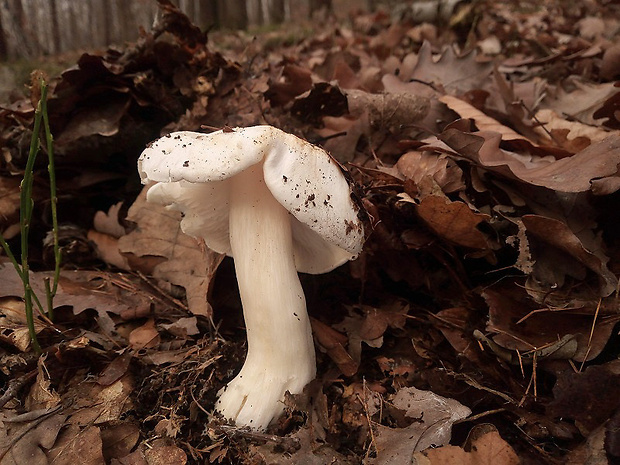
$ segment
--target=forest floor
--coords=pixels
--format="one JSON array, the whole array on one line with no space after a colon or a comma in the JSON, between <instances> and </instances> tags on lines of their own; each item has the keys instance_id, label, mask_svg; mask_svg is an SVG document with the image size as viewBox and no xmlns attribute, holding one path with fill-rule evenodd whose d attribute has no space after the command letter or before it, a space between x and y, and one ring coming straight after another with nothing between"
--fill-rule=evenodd
<instances>
[{"instance_id":1,"label":"forest floor","mask_svg":"<svg viewBox=\"0 0 620 465\"><path fill-rule=\"evenodd\" d=\"M162 21L135 43L100 53L87 53L50 81L48 108L56 158L59 231L63 268L53 306L54 316L37 315L35 327L43 353L34 352L26 324L22 281L6 256L0 256L0 464L329 464L603 464L620 463L620 312L618 298L620 267L620 6L616 2L543 0L534 2L462 2L453 10L352 12L345 21L322 16L310 27L286 27L263 34L201 32L179 11L162 1ZM246 339L233 262L205 248L203 243L179 232L179 216L145 201L135 162L147 143L174 130L201 131L268 123L326 148L351 173L369 217L368 236L361 257L325 275L301 275L317 351L318 375L302 394L286 397L286 413L265 432L236 428L213 414L217 392L233 378L245 359ZM37 100L36 81L30 96L12 98L0 106L0 230L15 253L20 250L19 187L25 168ZM34 210L29 239L32 288L41 297L54 264L46 155L35 164Z\"/></svg>"}]
</instances>

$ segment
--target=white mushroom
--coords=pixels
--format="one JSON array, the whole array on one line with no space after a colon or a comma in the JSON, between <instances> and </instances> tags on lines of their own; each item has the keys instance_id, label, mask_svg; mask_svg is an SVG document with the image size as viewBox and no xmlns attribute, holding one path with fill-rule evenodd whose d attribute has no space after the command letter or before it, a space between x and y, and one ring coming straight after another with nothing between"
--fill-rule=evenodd
<instances>
[{"instance_id":1,"label":"white mushroom","mask_svg":"<svg viewBox=\"0 0 620 465\"><path fill-rule=\"evenodd\" d=\"M329 271L359 255L363 245L364 231L357 204L352 200L351 189L338 164L322 149L271 126L257 126L209 133L176 132L157 140L143 152L138 162L138 169L143 183L158 181L148 190L147 199L184 212L181 227L185 233L203 238L210 249L233 257L243 308L248 340L247 358L240 372L219 394L216 409L237 424L262 429L283 411L284 392L299 393L316 374L314 345L304 295L297 272L318 274Z\"/></svg>"}]
</instances>

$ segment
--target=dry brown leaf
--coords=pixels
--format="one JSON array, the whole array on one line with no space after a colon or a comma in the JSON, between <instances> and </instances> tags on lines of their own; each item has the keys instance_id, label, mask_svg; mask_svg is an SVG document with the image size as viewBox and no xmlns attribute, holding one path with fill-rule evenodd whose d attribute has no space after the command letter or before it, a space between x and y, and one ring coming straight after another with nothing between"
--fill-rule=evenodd
<instances>
[{"instance_id":1,"label":"dry brown leaf","mask_svg":"<svg viewBox=\"0 0 620 465\"><path fill-rule=\"evenodd\" d=\"M100 211L96 212L93 219L93 227L97 232L109 235L116 238L122 237L126 232L125 228L119 223L119 214L124 202L119 202L110 207L107 213Z\"/></svg>"},{"instance_id":2,"label":"dry brown leaf","mask_svg":"<svg viewBox=\"0 0 620 465\"><path fill-rule=\"evenodd\" d=\"M12 345L20 351L25 352L31 347L31 340L27 323L24 300L11 297L0 297L0 339ZM39 320L35 320L35 330L38 335L45 327Z\"/></svg>"},{"instance_id":3,"label":"dry brown leaf","mask_svg":"<svg viewBox=\"0 0 620 465\"><path fill-rule=\"evenodd\" d=\"M576 373L572 370L567 370L559 374L557 381L553 389L554 399L547 405L547 413L553 417L562 417L574 419L581 432L586 437L598 427L605 423L620 406L620 397L609 393L617 393L617 388L620 381L620 360L614 360L604 364L587 367L585 371Z\"/></svg>"},{"instance_id":4,"label":"dry brown leaf","mask_svg":"<svg viewBox=\"0 0 620 465\"><path fill-rule=\"evenodd\" d=\"M151 348L156 347L159 343L161 338L155 326L155 321L151 318L143 325L133 330L129 335L129 342L132 348L137 351L146 348Z\"/></svg>"},{"instance_id":5,"label":"dry brown leaf","mask_svg":"<svg viewBox=\"0 0 620 465\"><path fill-rule=\"evenodd\" d=\"M37 369L38 371L36 381L31 387L25 402L25 408L29 411L45 409L49 410L59 405L61 401L61 397L54 389L51 383L48 371L45 366L44 357L39 357L37 365Z\"/></svg>"},{"instance_id":6,"label":"dry brown leaf","mask_svg":"<svg viewBox=\"0 0 620 465\"><path fill-rule=\"evenodd\" d=\"M272 444L268 441L264 444L250 446L253 463L262 463L282 465L323 465L327 464L352 465L359 462L354 459L350 459L337 451L327 442L319 441L316 440L314 429L310 427L305 427L292 434L280 439L282 439L281 443Z\"/></svg>"},{"instance_id":7,"label":"dry brown leaf","mask_svg":"<svg viewBox=\"0 0 620 465\"><path fill-rule=\"evenodd\" d=\"M607 131L599 127L590 126L577 121L569 121L561 117L551 109L544 109L537 112L534 119L538 125L534 129L544 144L555 144L573 153L579 152L594 142L599 142L610 135L614 135L620 138L620 131Z\"/></svg>"},{"instance_id":8,"label":"dry brown leaf","mask_svg":"<svg viewBox=\"0 0 620 465\"><path fill-rule=\"evenodd\" d=\"M407 315L410 308L409 303L403 300L398 300L384 305L380 308L369 306L361 306L365 314L359 329L359 335L363 341L373 341L381 338L384 334L388 327L401 329L405 326L407 319Z\"/></svg>"},{"instance_id":9,"label":"dry brown leaf","mask_svg":"<svg viewBox=\"0 0 620 465\"><path fill-rule=\"evenodd\" d=\"M441 188L444 193L452 193L465 189L465 184L463 178L463 173L461 169L454 161L443 154L438 154L425 151L411 151L402 155L396 163L396 168L405 178L410 179L416 184L419 190L424 183L425 178L432 178L435 183Z\"/></svg>"},{"instance_id":10,"label":"dry brown leaf","mask_svg":"<svg viewBox=\"0 0 620 465\"><path fill-rule=\"evenodd\" d=\"M581 465L585 464L590 465L609 465L614 462L609 462L606 452L606 447L605 427L599 427L590 434L585 442L579 445L569 453L565 459L565 465Z\"/></svg>"},{"instance_id":11,"label":"dry brown leaf","mask_svg":"<svg viewBox=\"0 0 620 465\"><path fill-rule=\"evenodd\" d=\"M615 325L620 319L617 315L599 316L594 325L594 317L598 302L592 302L588 308L582 304L575 308L543 308L529 297L524 290L514 287L502 286L496 289L487 289L482 294L489 307L489 320L487 326L488 331L495 334L492 339L498 345L514 352L513 356L515 364L520 362L516 350L522 354L521 361L532 358L532 351L536 351L539 358L571 358L578 362L591 360L600 354L607 343ZM569 336L577 342L577 347L569 353L552 352L553 348L562 349L553 345Z\"/></svg>"},{"instance_id":12,"label":"dry brown leaf","mask_svg":"<svg viewBox=\"0 0 620 465\"><path fill-rule=\"evenodd\" d=\"M153 276L185 288L190 311L197 315L209 316L213 313L206 296L214 273L224 257L208 249L199 241L183 233L180 228L180 212L168 210L159 204L146 203L146 192L149 187L145 187L129 210L127 219L138 224L135 230L119 239L119 248L122 253L133 254L139 257L157 256L161 258L151 271Z\"/></svg>"},{"instance_id":13,"label":"dry brown leaf","mask_svg":"<svg viewBox=\"0 0 620 465\"><path fill-rule=\"evenodd\" d=\"M523 140L532 144L534 143L522 135L516 132L512 129L502 124L494 118L490 117L472 105L459 98L449 95L443 95L438 100L445 104L462 118L467 119L473 119L478 129L482 131L493 131L501 134L503 140Z\"/></svg>"},{"instance_id":14,"label":"dry brown leaf","mask_svg":"<svg viewBox=\"0 0 620 465\"><path fill-rule=\"evenodd\" d=\"M591 190L599 195L612 193L620 188L618 169L620 162L620 138L610 136L569 157L557 160L551 157L526 156L500 149L501 137L499 133L482 131L474 133L465 133L454 128L449 128L438 137L460 154L481 164L483 167L511 178L515 178L534 185L544 187L561 192L583 192Z\"/></svg>"},{"instance_id":15,"label":"dry brown leaf","mask_svg":"<svg viewBox=\"0 0 620 465\"><path fill-rule=\"evenodd\" d=\"M471 412L469 408L464 406L455 400L439 396L429 391L424 391L412 387L400 389L389 401L397 409L402 410L405 416L413 421L410 426L403 428L391 428L380 425L375 426L375 445L377 453L376 458L370 459L365 462L369 465L401 465L410 464L414 453L432 446L439 446L448 443L451 437L451 429L454 422L467 417Z\"/></svg>"},{"instance_id":16,"label":"dry brown leaf","mask_svg":"<svg viewBox=\"0 0 620 465\"><path fill-rule=\"evenodd\" d=\"M127 257L122 255L119 251L118 243L118 239L111 235L99 232L95 230L89 230L87 234L87 239L95 244L98 257L106 263L117 268L125 270L130 270L130 266Z\"/></svg>"},{"instance_id":17,"label":"dry brown leaf","mask_svg":"<svg viewBox=\"0 0 620 465\"><path fill-rule=\"evenodd\" d=\"M354 360L344 347L348 341L348 337L316 319L311 318L313 334L317 343L323 348L345 376L353 376L357 371L359 363Z\"/></svg>"},{"instance_id":18,"label":"dry brown leaf","mask_svg":"<svg viewBox=\"0 0 620 465\"><path fill-rule=\"evenodd\" d=\"M144 454L148 465L169 465L173 464L178 465L185 465L187 462L187 455L183 450L163 439L158 439L153 442L152 446L148 448Z\"/></svg>"},{"instance_id":19,"label":"dry brown leaf","mask_svg":"<svg viewBox=\"0 0 620 465\"><path fill-rule=\"evenodd\" d=\"M574 90L570 92L565 91L563 88L559 88L555 96L550 96L543 102L545 107L550 109L562 116L567 116L572 119L588 125L596 126L600 124L595 117L595 112L601 108L607 99L618 93L618 89L614 87L614 83L592 84L587 83L577 80L573 80Z\"/></svg>"},{"instance_id":20,"label":"dry brown leaf","mask_svg":"<svg viewBox=\"0 0 620 465\"><path fill-rule=\"evenodd\" d=\"M66 427L59 435L54 447L50 449L47 455L50 462L55 465L73 465L77 464L92 465L102 465L106 463L104 459L102 448L101 429L96 426L88 426L83 429L79 425L71 424Z\"/></svg>"},{"instance_id":21,"label":"dry brown leaf","mask_svg":"<svg viewBox=\"0 0 620 465\"><path fill-rule=\"evenodd\" d=\"M473 212L465 203L458 201L452 201L443 197L429 195L421 200L416 210L421 219L440 237L453 243L462 246L482 250L489 249L490 245L486 236L478 228L478 224L489 220L489 215Z\"/></svg>"},{"instance_id":22,"label":"dry brown leaf","mask_svg":"<svg viewBox=\"0 0 620 465\"><path fill-rule=\"evenodd\" d=\"M102 272L61 270L58 291L54 299L54 307L70 306L76 315L88 309L95 309L98 314L98 323L103 332L109 337L115 338L115 325L108 312L120 315L124 319L130 319L142 317L149 313L152 304L151 297L145 293L137 292L138 288L133 288L115 274ZM23 296L23 284L12 265L0 263L0 295L11 296ZM34 292L39 296L45 296L45 289L44 280L52 278L52 272L30 272L30 282Z\"/></svg>"},{"instance_id":23,"label":"dry brown leaf","mask_svg":"<svg viewBox=\"0 0 620 465\"><path fill-rule=\"evenodd\" d=\"M100 374L97 380L98 385L107 386L117 381L127 373L132 357L132 351L126 351L117 357L111 362L107 366Z\"/></svg>"},{"instance_id":24,"label":"dry brown leaf","mask_svg":"<svg viewBox=\"0 0 620 465\"><path fill-rule=\"evenodd\" d=\"M66 415L60 414L53 414L46 419L44 414L41 418L26 422L10 422L11 418L4 411L0 416L0 425L0 460L3 465L45 465L49 463L45 452L53 447L56 442L59 433L65 422Z\"/></svg>"},{"instance_id":25,"label":"dry brown leaf","mask_svg":"<svg viewBox=\"0 0 620 465\"><path fill-rule=\"evenodd\" d=\"M69 394L75 396L76 400L73 406L75 410L70 418L69 423L81 426L94 425L99 425L117 421L127 412L133 409L134 405L131 396L135 388L135 384L130 374L126 374L110 385L103 386L95 382L91 382L85 381L79 385L73 387Z\"/></svg>"},{"instance_id":26,"label":"dry brown leaf","mask_svg":"<svg viewBox=\"0 0 620 465\"><path fill-rule=\"evenodd\" d=\"M618 279L607 267L608 259L600 249L592 251L587 249L581 241L566 224L558 220L538 215L525 215L521 218L526 229L526 234L534 236L540 241L571 256L584 266L600 277L601 296L608 296L617 289ZM549 281L539 269L544 258L535 256L534 272L543 283ZM572 269L556 270L556 274L564 272L568 274L578 270ZM552 287L563 283L549 282ZM548 248L544 248L542 252L550 252ZM553 262L548 267L556 268Z\"/></svg>"},{"instance_id":27,"label":"dry brown leaf","mask_svg":"<svg viewBox=\"0 0 620 465\"><path fill-rule=\"evenodd\" d=\"M0 232L6 241L18 234L20 230L18 226L19 222L20 188L20 179L17 177L10 177L2 176L0 179Z\"/></svg>"},{"instance_id":28,"label":"dry brown leaf","mask_svg":"<svg viewBox=\"0 0 620 465\"><path fill-rule=\"evenodd\" d=\"M189 317L187 318L180 318L172 323L170 324L161 324L161 328L162 327L171 333L178 337L182 338L186 338L193 335L199 334L199 330L197 326L197 317Z\"/></svg>"},{"instance_id":29,"label":"dry brown leaf","mask_svg":"<svg viewBox=\"0 0 620 465\"><path fill-rule=\"evenodd\" d=\"M460 447L449 445L433 449L428 449L422 452L417 452L414 456L412 464L420 465L518 465L522 462L508 443L501 437L497 431L491 431L478 438L473 442L469 451L466 451Z\"/></svg>"},{"instance_id":30,"label":"dry brown leaf","mask_svg":"<svg viewBox=\"0 0 620 465\"><path fill-rule=\"evenodd\" d=\"M425 41L419 51L417 63L409 79L415 81L430 84L445 89L445 93L453 95L460 94L473 89L480 88L485 80L490 76L493 66L491 62L484 62L478 61L476 52L471 52L459 57L453 47L446 47L437 60L433 59L431 43Z\"/></svg>"}]
</instances>

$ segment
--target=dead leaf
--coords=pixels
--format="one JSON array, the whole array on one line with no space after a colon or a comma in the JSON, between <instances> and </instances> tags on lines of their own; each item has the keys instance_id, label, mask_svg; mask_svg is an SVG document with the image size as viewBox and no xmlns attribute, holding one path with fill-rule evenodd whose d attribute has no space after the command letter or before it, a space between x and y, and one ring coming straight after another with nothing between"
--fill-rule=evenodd
<instances>
[{"instance_id":1,"label":"dead leaf","mask_svg":"<svg viewBox=\"0 0 620 465\"><path fill-rule=\"evenodd\" d=\"M568 356L579 362L591 360L601 353L607 342L615 325L620 319L617 315L600 316L593 325L597 302L590 303L589 308L584 306L561 308L545 308L533 301L524 290L507 286L501 286L496 289L492 288L485 290L482 295L489 306L489 318L487 330L497 334L492 337L494 342L509 350L519 350L522 362L531 358L531 351L536 351L554 344L567 336L572 336L577 342L577 350ZM519 363L519 358L515 351L513 363Z\"/></svg>"},{"instance_id":2,"label":"dead leaf","mask_svg":"<svg viewBox=\"0 0 620 465\"><path fill-rule=\"evenodd\" d=\"M7 241L19 233L20 228L14 226L19 224L20 187L20 180L18 176L10 177L2 176L0 179L0 232Z\"/></svg>"},{"instance_id":3,"label":"dead leaf","mask_svg":"<svg viewBox=\"0 0 620 465\"><path fill-rule=\"evenodd\" d=\"M403 411L405 416L412 422L410 426L403 428L391 428L380 425L375 426L375 445L377 453L376 458L365 460L365 464L372 465L388 464L393 465L403 465L411 463L414 452L423 450L433 446L440 446L448 443L451 437L451 429L454 422L467 417L471 414L471 410L453 399L444 398L429 391L424 391L412 387L400 389L390 400L394 407Z\"/></svg>"},{"instance_id":4,"label":"dead leaf","mask_svg":"<svg viewBox=\"0 0 620 465\"><path fill-rule=\"evenodd\" d=\"M113 332L115 324L109 316L108 312L120 315L126 319L142 317L149 313L151 304L150 294L137 292L139 288L129 281L119 280L118 276L112 273L97 272L81 270L77 271L61 270L58 292L54 299L54 307L68 306L73 307L74 314L78 314L88 309L94 309L98 311L100 325L109 335ZM23 292L23 284L12 265L5 263L0 263L0 294L8 296L21 296ZM53 272L30 272L30 282L34 292L39 296L45 296L45 280L52 278Z\"/></svg>"},{"instance_id":5,"label":"dead leaf","mask_svg":"<svg viewBox=\"0 0 620 465\"><path fill-rule=\"evenodd\" d=\"M82 426L95 425L99 425L119 420L125 413L133 408L133 402L130 397L135 387L132 377L129 373L109 385L103 386L95 382L85 382L75 387L71 392L77 398L73 406L75 410L69 421L70 423Z\"/></svg>"},{"instance_id":6,"label":"dead leaf","mask_svg":"<svg viewBox=\"0 0 620 465\"><path fill-rule=\"evenodd\" d=\"M483 82L490 76L492 69L492 62L477 61L477 52L472 52L459 56L453 47L446 47L436 61L432 54L432 45L425 40L420 49L418 55L418 60L408 80L433 85L437 88L445 89L445 93L452 95L457 95L473 89L480 88Z\"/></svg>"},{"instance_id":7,"label":"dead leaf","mask_svg":"<svg viewBox=\"0 0 620 465\"><path fill-rule=\"evenodd\" d=\"M93 228L98 232L117 238L119 238L126 234L126 229L119 223L119 213L124 203L125 202L118 202L110 207L107 213L100 211L96 212L93 218Z\"/></svg>"},{"instance_id":8,"label":"dead leaf","mask_svg":"<svg viewBox=\"0 0 620 465\"><path fill-rule=\"evenodd\" d=\"M535 236L537 240L555 248L571 256L581 264L595 273L600 279L601 296L608 296L617 289L618 281L614 274L607 267L608 258L599 250L589 251L566 224L558 220L537 215L523 215L522 220L527 234ZM542 282L548 281L541 273L537 273L537 267L542 263L543 257L534 257L537 262L534 267L534 272ZM549 282L551 286L562 285L557 282ZM570 273L570 268L565 272Z\"/></svg>"},{"instance_id":9,"label":"dead leaf","mask_svg":"<svg viewBox=\"0 0 620 465\"><path fill-rule=\"evenodd\" d=\"M45 366L44 357L39 357L37 364L38 374L35 382L32 386L26 399L25 406L28 411L44 409L52 409L60 404L61 398L59 394L52 388L49 374Z\"/></svg>"},{"instance_id":10,"label":"dead leaf","mask_svg":"<svg viewBox=\"0 0 620 465\"><path fill-rule=\"evenodd\" d=\"M443 154L439 154L422 149L418 151L411 151L404 154L400 157L396 164L396 168L405 178L410 179L414 182L419 191L424 184L426 178L431 178L441 189L446 194L460 191L465 189L465 184L463 178L463 172L459 166L450 158ZM431 192L424 192L425 195Z\"/></svg>"},{"instance_id":11,"label":"dead leaf","mask_svg":"<svg viewBox=\"0 0 620 465\"><path fill-rule=\"evenodd\" d=\"M458 201L451 201L447 198L433 195L422 198L417 206L416 211L420 217L439 237L457 245L486 251L490 246L489 241L483 232L477 228L479 224L489 220L489 215L473 212L465 203Z\"/></svg>"},{"instance_id":12,"label":"dead leaf","mask_svg":"<svg viewBox=\"0 0 620 465\"><path fill-rule=\"evenodd\" d=\"M574 87L573 91L566 91L563 87L559 87L554 96L551 91L543 103L548 108L563 116L567 116L571 119L588 125L597 126L598 124L595 113L600 109L609 98L618 93L618 89L614 87L614 83L606 83L598 84L588 83L576 78L571 80Z\"/></svg>"},{"instance_id":13,"label":"dead leaf","mask_svg":"<svg viewBox=\"0 0 620 465\"><path fill-rule=\"evenodd\" d=\"M118 240L116 237L90 229L87 234L88 240L95 244L98 257L103 261L108 264L123 270L131 270L127 257L122 255L119 251Z\"/></svg>"},{"instance_id":14,"label":"dead leaf","mask_svg":"<svg viewBox=\"0 0 620 465\"><path fill-rule=\"evenodd\" d=\"M65 422L66 415L60 414L53 414L48 417L44 416L40 419L24 423L4 423L0 437L0 463L3 465L22 465L26 464L35 465L46 465L49 463L46 455L46 451L53 447L56 442L59 433Z\"/></svg>"},{"instance_id":15,"label":"dead leaf","mask_svg":"<svg viewBox=\"0 0 620 465\"><path fill-rule=\"evenodd\" d=\"M356 461L345 456L333 448L329 443L317 442L312 430L310 427L305 427L283 439L287 439L286 443L282 441L283 444L289 444L298 443L298 448L283 447L281 444L273 444L268 442L265 444L250 446L252 457L258 463L265 463L283 465L323 465L328 464L349 465L353 465ZM284 454L281 449L285 450Z\"/></svg>"},{"instance_id":16,"label":"dead leaf","mask_svg":"<svg viewBox=\"0 0 620 465\"><path fill-rule=\"evenodd\" d=\"M313 334L317 343L326 350L327 353L345 376L352 376L357 372L358 364L345 349L348 339L345 335L316 319L311 318Z\"/></svg>"},{"instance_id":17,"label":"dead leaf","mask_svg":"<svg viewBox=\"0 0 620 465\"><path fill-rule=\"evenodd\" d=\"M521 461L515 452L505 440L501 436L496 430L487 433L473 441L469 452L457 446L448 445L434 449L428 449L422 452L416 452L412 463L416 465L451 465L455 464L464 465L519 465Z\"/></svg>"},{"instance_id":18,"label":"dead leaf","mask_svg":"<svg viewBox=\"0 0 620 465\"><path fill-rule=\"evenodd\" d=\"M180 318L177 320L170 324L161 324L160 326L176 336L182 338L186 338L190 336L199 334L199 330L197 324L197 317L189 317L187 318Z\"/></svg>"},{"instance_id":19,"label":"dead leaf","mask_svg":"<svg viewBox=\"0 0 620 465\"><path fill-rule=\"evenodd\" d=\"M108 365L102 372L97 379L97 383L103 386L108 386L117 381L127 373L132 357L131 351L126 351L111 361Z\"/></svg>"},{"instance_id":20,"label":"dead leaf","mask_svg":"<svg viewBox=\"0 0 620 465\"><path fill-rule=\"evenodd\" d=\"M0 298L0 339L12 345L19 350L26 353L31 345L31 340L26 318L25 305L24 300L11 297ZM46 326L35 320L35 331L38 335Z\"/></svg>"},{"instance_id":21,"label":"dead leaf","mask_svg":"<svg viewBox=\"0 0 620 465\"><path fill-rule=\"evenodd\" d=\"M584 149L593 142L599 142L609 136L614 135L620 138L620 131L607 131L599 127L590 126L577 121L569 121L559 115L552 110L548 109L542 109L537 112L534 118L536 122L541 125L533 129L546 143L557 143L560 132L562 133L563 147L567 149L574 149L573 153Z\"/></svg>"},{"instance_id":22,"label":"dead leaf","mask_svg":"<svg viewBox=\"0 0 620 465\"><path fill-rule=\"evenodd\" d=\"M155 326L155 321L151 318L143 325L133 330L129 335L129 342L133 350L138 351L145 348L152 348L157 346L160 342L160 336Z\"/></svg>"},{"instance_id":23,"label":"dead leaf","mask_svg":"<svg viewBox=\"0 0 620 465\"><path fill-rule=\"evenodd\" d=\"M586 437L599 426L603 424L617 409L620 405L620 396L608 394L617 391L617 387L620 382L620 363L618 359L601 365L590 366L581 373L576 373L572 370L561 372L553 389L554 399L548 404L547 413L555 417L573 418L581 431Z\"/></svg>"},{"instance_id":24,"label":"dead leaf","mask_svg":"<svg viewBox=\"0 0 620 465\"><path fill-rule=\"evenodd\" d=\"M605 428L599 427L590 434L585 442L579 445L568 454L565 460L566 465L581 465L585 464L592 465L609 465L614 462L608 460L606 452L606 445Z\"/></svg>"},{"instance_id":25,"label":"dead leaf","mask_svg":"<svg viewBox=\"0 0 620 465\"><path fill-rule=\"evenodd\" d=\"M172 444L169 444L165 439L158 439L145 451L145 457L148 465L169 465L173 464L178 465L185 465L187 462L187 455L183 450Z\"/></svg>"},{"instance_id":26,"label":"dead leaf","mask_svg":"<svg viewBox=\"0 0 620 465\"><path fill-rule=\"evenodd\" d=\"M224 256L209 250L197 240L184 234L180 228L180 212L171 211L160 205L146 202L146 192L149 187L145 187L129 210L127 219L136 223L138 228L119 239L119 248L122 253L133 254L138 257L153 256L161 257L161 261L155 265L152 271L153 276L185 288L190 311L196 315L210 316L213 312L206 298L213 275Z\"/></svg>"},{"instance_id":27,"label":"dead leaf","mask_svg":"<svg viewBox=\"0 0 620 465\"><path fill-rule=\"evenodd\" d=\"M502 124L495 119L490 117L472 105L459 98L449 95L442 95L438 100L447 105L452 110L459 114L461 118L474 120L478 129L482 131L493 131L501 134L503 140L511 141L514 140L524 140L533 145L533 142L522 135L517 133L512 129Z\"/></svg>"},{"instance_id":28,"label":"dead leaf","mask_svg":"<svg viewBox=\"0 0 620 465\"><path fill-rule=\"evenodd\" d=\"M515 178L534 185L544 187L561 192L588 192L597 183L618 177L618 166L620 162L620 138L611 136L590 145L585 149L571 156L557 160L552 157L544 157L526 156L500 149L501 135L498 133L481 131L469 135L455 129L448 129L438 137L460 154L477 162L483 167L511 178ZM608 189L595 191L598 194L609 194L620 188L620 183L609 185Z\"/></svg>"},{"instance_id":29,"label":"dead leaf","mask_svg":"<svg viewBox=\"0 0 620 465\"><path fill-rule=\"evenodd\" d=\"M59 435L54 447L50 449L47 455L50 462L56 465L74 465L78 463L86 465L101 465L105 464L102 448L101 429L96 426L88 426L83 429L74 423L66 427Z\"/></svg>"}]
</instances>

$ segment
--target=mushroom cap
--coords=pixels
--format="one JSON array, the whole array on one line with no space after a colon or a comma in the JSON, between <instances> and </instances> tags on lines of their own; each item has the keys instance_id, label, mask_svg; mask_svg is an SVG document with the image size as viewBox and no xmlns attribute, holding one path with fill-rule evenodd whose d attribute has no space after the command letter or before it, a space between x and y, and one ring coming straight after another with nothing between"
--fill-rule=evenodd
<instances>
[{"instance_id":1,"label":"mushroom cap","mask_svg":"<svg viewBox=\"0 0 620 465\"><path fill-rule=\"evenodd\" d=\"M360 206L353 200L351 188L339 165L325 150L295 136L271 126L261 126L222 130L207 134L185 131L172 133L157 140L144 150L138 161L138 169L143 183L158 181L147 193L147 200L161 203L184 213L181 228L188 234L203 238L208 246L215 251L231 255L228 233L228 210L232 177L251 166L261 163L265 184L274 197L291 215L295 261L298 271L310 273L326 272L357 256L361 251L364 240L363 223L359 217Z\"/></svg>"}]
</instances>

